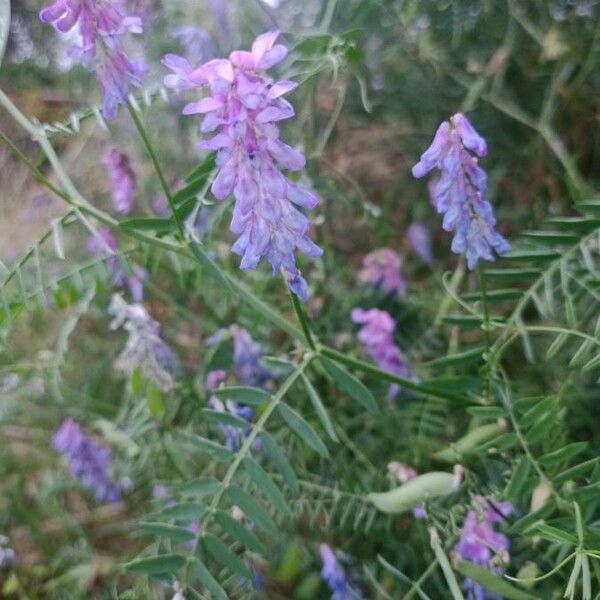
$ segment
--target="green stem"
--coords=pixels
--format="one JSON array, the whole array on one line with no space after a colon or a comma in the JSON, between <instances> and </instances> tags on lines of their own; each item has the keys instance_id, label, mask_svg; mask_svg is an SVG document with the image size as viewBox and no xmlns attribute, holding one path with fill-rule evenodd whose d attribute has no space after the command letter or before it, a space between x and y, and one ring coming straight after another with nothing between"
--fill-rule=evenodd
<instances>
[{"instance_id":1,"label":"green stem","mask_svg":"<svg viewBox=\"0 0 600 600\"><path fill-rule=\"evenodd\" d=\"M478 270L481 292L481 297L483 312L483 316L482 327L484 331L485 341L485 352L484 361L485 359L484 373L486 381L486 398L488 402L491 402L491 383L492 371L490 359L491 342L490 325L490 317L488 300L487 295L487 288L485 274L480 263L478 266Z\"/></svg>"},{"instance_id":2,"label":"green stem","mask_svg":"<svg viewBox=\"0 0 600 600\"><path fill-rule=\"evenodd\" d=\"M138 114L128 100L127 107L132 119L137 129L141 139L150 158L172 212L173 218L176 224L182 239L185 239L185 232L183 224L178 216L174 202L165 176L155 151L150 140L146 130Z\"/></svg>"},{"instance_id":3,"label":"green stem","mask_svg":"<svg viewBox=\"0 0 600 600\"><path fill-rule=\"evenodd\" d=\"M464 403L463 397L446 392L444 392L437 388L432 388L428 386L380 369L368 363L342 353L334 349L324 345L318 345L318 353L355 369L361 370L382 380L399 384L403 387L423 394L429 395L450 401Z\"/></svg>"},{"instance_id":4,"label":"green stem","mask_svg":"<svg viewBox=\"0 0 600 600\"><path fill-rule=\"evenodd\" d=\"M312 336L307 317L298 297L294 292L290 292L293 307L299 321L306 341L309 347L312 351L316 351L316 346Z\"/></svg>"},{"instance_id":5,"label":"green stem","mask_svg":"<svg viewBox=\"0 0 600 600\"><path fill-rule=\"evenodd\" d=\"M291 373L271 399L258 420L253 426L250 432L243 442L233 461L229 467L203 518L203 531L207 531L207 525L214 515L218 507L223 495L231 483L238 469L243 461L249 453L255 440L263 430L267 422L279 405L288 391L305 370L314 358L314 354L311 353L306 355L300 365ZM196 545L195 554L198 550L202 535L201 531L196 540Z\"/></svg>"}]
</instances>

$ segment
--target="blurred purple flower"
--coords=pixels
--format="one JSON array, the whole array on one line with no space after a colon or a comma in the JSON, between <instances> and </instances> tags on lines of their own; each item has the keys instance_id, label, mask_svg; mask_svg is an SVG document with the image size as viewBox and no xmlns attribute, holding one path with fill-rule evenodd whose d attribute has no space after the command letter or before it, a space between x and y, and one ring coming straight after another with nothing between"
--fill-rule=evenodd
<instances>
[{"instance_id":1,"label":"blurred purple flower","mask_svg":"<svg viewBox=\"0 0 600 600\"><path fill-rule=\"evenodd\" d=\"M208 406L212 409L221 413L226 412L238 417L250 423L253 416L253 411L251 407L242 406L233 401L227 400L224 402L216 396L209 397ZM220 423L219 428L224 435L226 447L232 450L237 450L248 431L235 426ZM214 390L226 377L226 372L219 370L208 372L205 384L207 390Z\"/></svg>"},{"instance_id":2,"label":"blurred purple flower","mask_svg":"<svg viewBox=\"0 0 600 600\"><path fill-rule=\"evenodd\" d=\"M405 356L394 340L394 332L396 324L390 314L385 311L375 308L368 310L356 308L351 311L351 318L353 322L362 325L358 337L366 354L377 363L381 369L409 379L414 379ZM391 384L388 391L388 397L392 400L396 398L401 390L399 384Z\"/></svg>"},{"instance_id":3,"label":"blurred purple flower","mask_svg":"<svg viewBox=\"0 0 600 600\"><path fill-rule=\"evenodd\" d=\"M341 565L332 549L328 544L322 543L319 548L319 551L322 563L321 578L331 590L331 600L352 600L358 597L352 589L350 582L343 567Z\"/></svg>"},{"instance_id":4,"label":"blurred purple flower","mask_svg":"<svg viewBox=\"0 0 600 600\"><path fill-rule=\"evenodd\" d=\"M212 185L212 191L217 200L223 200L233 193L235 200L231 230L239 236L231 250L242 257L240 268L253 270L264 256L269 261L274 273L283 270L290 289L303 299L307 299L307 286L297 267L294 254L295 249L310 257L319 257L323 251L307 236L311 221L293 205L308 209L314 208L318 201L316 196L283 175L280 169L295 171L303 169L306 161L304 155L281 141L276 123L294 116L294 108L282 97L297 87L297 83L290 81L275 82L261 73L284 60L288 50L282 45L275 44L279 32L268 32L254 40L251 51L235 51L226 59L212 60L195 69L184 58L170 54L164 57L163 64L174 72L165 78L166 87L185 89L209 86L211 94L185 106L183 114L203 114L202 133L217 132L216 136L197 145L199 149L217 151L217 174Z\"/></svg>"},{"instance_id":5,"label":"blurred purple flower","mask_svg":"<svg viewBox=\"0 0 600 600\"><path fill-rule=\"evenodd\" d=\"M427 226L419 222L413 222L408 228L406 233L407 239L412 248L424 263L431 264L433 261L431 231Z\"/></svg>"},{"instance_id":6,"label":"blurred purple flower","mask_svg":"<svg viewBox=\"0 0 600 600\"><path fill-rule=\"evenodd\" d=\"M241 384L251 386L262 386L270 376L270 372L266 368L262 366L260 362L263 355L263 350L261 345L251 337L250 333L245 329L233 324L230 328L233 340L233 358L235 374Z\"/></svg>"},{"instance_id":7,"label":"blurred purple flower","mask_svg":"<svg viewBox=\"0 0 600 600\"><path fill-rule=\"evenodd\" d=\"M118 105L126 101L130 85L141 86L141 78L147 70L145 66L130 59L123 49L123 38L128 33L139 33L143 31L141 18L126 15L123 9L123 3L118 0L55 0L50 5L40 11L40 17L42 22L54 25L59 32L65 33L77 28L80 38L80 45L71 47L68 52L71 57L79 59L85 67L95 71L103 94L103 113L106 118L113 118L116 114Z\"/></svg>"},{"instance_id":8,"label":"blurred purple flower","mask_svg":"<svg viewBox=\"0 0 600 600\"><path fill-rule=\"evenodd\" d=\"M465 254L469 269L474 269L480 259L495 261L494 254L502 254L510 251L510 244L495 229L496 222L491 204L486 200L487 190L487 177L485 172L479 167L477 157L482 158L487 154L487 146L485 141L475 130L465 116L461 113L456 113L448 122L444 122L439 126L432 143L412 170L413 177L422 177L437 167L442 173L433 190L433 201L438 212L444 215L443 229L454 232L452 251L458 254Z\"/></svg>"},{"instance_id":9,"label":"blurred purple flower","mask_svg":"<svg viewBox=\"0 0 600 600\"><path fill-rule=\"evenodd\" d=\"M464 522L460 538L453 551L463 560L467 560L487 569L498 576L504 573L505 567L509 560L509 550L510 544L507 536L494 530L494 525L498 524L505 517L511 514L512 506L510 502L498 502L486 499L476 495L473 509L468 512ZM476 582L470 579L466 579L463 586L467 594L467 600L502 600L501 596L489 591Z\"/></svg>"},{"instance_id":10,"label":"blurred purple flower","mask_svg":"<svg viewBox=\"0 0 600 600\"><path fill-rule=\"evenodd\" d=\"M110 478L111 454L109 449L99 447L87 437L79 424L72 419L66 419L53 437L53 447L67 459L72 476L79 479L84 487L94 492L96 501L101 503L114 502L121 498L121 489Z\"/></svg>"},{"instance_id":11,"label":"blurred purple flower","mask_svg":"<svg viewBox=\"0 0 600 600\"><path fill-rule=\"evenodd\" d=\"M143 299L144 293L143 284L148 278L148 272L143 268L134 264L129 272L123 267L121 259L116 253L118 249L118 244L116 239L110 230L105 227L101 227L96 230L97 235L90 237L87 244L87 249L92 253L105 258L105 262L107 270L112 279L112 284L115 288L120 289L128 288L133 302L139 302Z\"/></svg>"},{"instance_id":12,"label":"blurred purple flower","mask_svg":"<svg viewBox=\"0 0 600 600\"><path fill-rule=\"evenodd\" d=\"M181 44L184 49L185 55L188 60L195 63L207 60L213 53L214 45L208 31L199 27L191 25L185 25L173 29L172 34Z\"/></svg>"},{"instance_id":13,"label":"blurred purple flower","mask_svg":"<svg viewBox=\"0 0 600 600\"><path fill-rule=\"evenodd\" d=\"M136 178L127 155L114 148L107 151L104 156L104 162L111 188L111 193L113 201L113 206L116 212L123 214L129 214L133 210L135 202L136 183Z\"/></svg>"},{"instance_id":14,"label":"blurred purple flower","mask_svg":"<svg viewBox=\"0 0 600 600\"><path fill-rule=\"evenodd\" d=\"M407 284L401 273L402 264L402 260L399 254L395 251L389 248L381 248L371 252L364 257L362 262L363 268L359 271L358 276L359 282L368 283L380 288L384 293L388 294L393 293L399 295L405 295L407 291Z\"/></svg>"},{"instance_id":15,"label":"blurred purple flower","mask_svg":"<svg viewBox=\"0 0 600 600\"><path fill-rule=\"evenodd\" d=\"M129 334L126 346L117 359L116 364L116 369L130 375L139 367L145 378L155 383L158 388L165 392L171 391L175 384L175 377L179 372L181 367L176 355L160 336L160 324L151 318L147 310L140 304L127 304L119 294L113 294L108 311L114 318L110 328L114 330L123 327Z\"/></svg>"}]
</instances>

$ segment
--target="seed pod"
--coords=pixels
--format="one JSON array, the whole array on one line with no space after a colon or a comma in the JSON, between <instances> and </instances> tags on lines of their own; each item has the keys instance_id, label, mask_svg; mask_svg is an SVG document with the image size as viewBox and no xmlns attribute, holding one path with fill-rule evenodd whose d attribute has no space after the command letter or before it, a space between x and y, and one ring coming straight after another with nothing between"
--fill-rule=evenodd
<instances>
[{"instance_id":1,"label":"seed pod","mask_svg":"<svg viewBox=\"0 0 600 600\"><path fill-rule=\"evenodd\" d=\"M456 489L457 479L454 474L443 472L431 472L418 476L399 487L387 492L368 494L367 498L381 511L387 513L400 513L408 511L422 503L433 498L449 494Z\"/></svg>"},{"instance_id":2,"label":"seed pod","mask_svg":"<svg viewBox=\"0 0 600 600\"><path fill-rule=\"evenodd\" d=\"M488 424L477 427L468 432L467 434L446 448L434 454L433 458L444 462L453 463L457 462L478 451L479 446L488 441L501 434L506 428L503 422Z\"/></svg>"}]
</instances>

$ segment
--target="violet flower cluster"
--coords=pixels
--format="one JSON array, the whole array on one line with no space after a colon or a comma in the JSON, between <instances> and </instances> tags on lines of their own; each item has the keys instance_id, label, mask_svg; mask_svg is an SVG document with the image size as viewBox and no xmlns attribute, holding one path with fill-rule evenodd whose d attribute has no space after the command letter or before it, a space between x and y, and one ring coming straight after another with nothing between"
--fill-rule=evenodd
<instances>
[{"instance_id":1,"label":"violet flower cluster","mask_svg":"<svg viewBox=\"0 0 600 600\"><path fill-rule=\"evenodd\" d=\"M351 311L351 318L353 322L362 325L357 337L365 352L381 369L409 379L414 379L405 355L396 344L394 340L395 321L388 312L375 308L367 310L356 308ZM388 398L393 401L401 391L401 387L394 383L388 388Z\"/></svg>"},{"instance_id":2,"label":"violet flower cluster","mask_svg":"<svg viewBox=\"0 0 600 600\"><path fill-rule=\"evenodd\" d=\"M180 370L180 364L174 352L163 340L160 336L160 324L150 317L146 309L140 304L127 304L120 295L114 293L109 308L109 312L114 318L110 329L115 330L122 327L128 332L129 336L125 347L117 359L116 369L130 375L139 367L144 377L153 383L164 392L169 392L174 388L176 376Z\"/></svg>"},{"instance_id":3,"label":"violet flower cluster","mask_svg":"<svg viewBox=\"0 0 600 600\"><path fill-rule=\"evenodd\" d=\"M402 260L399 254L391 248L381 248L371 252L364 257L362 263L362 268L358 274L358 280L362 283L367 283L379 288L383 292L387 294L405 295L407 291L407 284L402 274Z\"/></svg>"},{"instance_id":4,"label":"violet flower cluster","mask_svg":"<svg viewBox=\"0 0 600 600\"><path fill-rule=\"evenodd\" d=\"M253 416L253 411L251 407L243 406L233 401L229 400L223 401L213 394L209 399L208 406L215 411L223 413L226 412L242 419L250 423ZM226 447L233 451L237 450L248 432L232 425L220 423L219 428L224 437ZM227 378L226 372L222 370L216 370L208 373L205 382L206 388L209 392L217 388L221 382Z\"/></svg>"},{"instance_id":5,"label":"violet flower cluster","mask_svg":"<svg viewBox=\"0 0 600 600\"><path fill-rule=\"evenodd\" d=\"M17 562L17 556L15 551L10 545L10 540L6 536L0 535L0 569L6 568L14 566Z\"/></svg>"},{"instance_id":6,"label":"violet flower cluster","mask_svg":"<svg viewBox=\"0 0 600 600\"><path fill-rule=\"evenodd\" d=\"M208 87L211 94L184 107L183 114L203 114L202 133L218 132L214 137L199 144L200 149L217 151L217 174L212 185L212 191L217 200L223 200L233 193L235 200L231 229L238 237L231 250L242 257L240 269L255 269L263 256L271 265L274 273L282 271L291 290L305 301L308 294L307 285L296 264L295 253L296 249L309 257L320 257L323 251L308 236L310 221L298 208L313 209L318 201L315 195L284 175L282 169L297 171L303 169L306 161L303 153L280 141L278 123L295 115L293 106L282 97L297 87L297 82L284 80L276 82L265 75L264 71L281 62L287 54L287 47L275 43L279 32L269 32L259 36L254 42L251 51L235 51L226 59L212 60L194 69L186 59L169 53L162 62L174 72L165 78L165 85L172 88L187 89Z\"/></svg>"},{"instance_id":7,"label":"violet flower cluster","mask_svg":"<svg viewBox=\"0 0 600 600\"><path fill-rule=\"evenodd\" d=\"M131 213L135 205L135 196L137 183L136 178L127 155L114 148L108 150L105 154L103 160L109 180L114 210L118 213L125 215Z\"/></svg>"},{"instance_id":8,"label":"violet flower cluster","mask_svg":"<svg viewBox=\"0 0 600 600\"><path fill-rule=\"evenodd\" d=\"M87 437L80 425L72 419L67 419L62 424L53 437L53 447L67 459L72 476L78 478L84 487L94 493L96 501L100 503L115 502L121 498L121 488L111 480L110 472L111 466L111 453L109 449L100 447Z\"/></svg>"},{"instance_id":9,"label":"violet flower cluster","mask_svg":"<svg viewBox=\"0 0 600 600\"><path fill-rule=\"evenodd\" d=\"M96 229L96 235L90 237L87 244L87 249L93 254L105 258L105 264L113 286L118 289L128 289L134 302L141 302L144 296L144 283L148 278L148 272L143 268L137 265L133 265L129 271L123 264L121 258L117 255L118 245L116 238L108 228L101 227Z\"/></svg>"},{"instance_id":10,"label":"violet flower cluster","mask_svg":"<svg viewBox=\"0 0 600 600\"><path fill-rule=\"evenodd\" d=\"M130 85L139 86L146 71L145 65L130 58L125 51L124 40L126 33L142 33L142 20L138 17L126 15L122 0L54 0L50 5L40 11L40 18L44 23L53 24L59 32L66 33L76 29L80 39L79 45L73 46L67 51L71 57L79 59L85 67L95 71L103 96L103 114L108 119L116 117L118 105L127 101Z\"/></svg>"},{"instance_id":11,"label":"violet flower cluster","mask_svg":"<svg viewBox=\"0 0 600 600\"><path fill-rule=\"evenodd\" d=\"M496 222L491 204L486 200L487 192L487 176L478 163L478 159L487 156L487 144L462 113L456 113L448 122L444 122L439 126L432 143L412 170L413 176L419 179L437 167L442 174L432 189L432 198L437 211L444 215L443 229L454 233L451 249L455 253L465 255L469 269L474 269L480 259L495 261L495 255L510 252L510 246L506 239L495 230Z\"/></svg>"},{"instance_id":12,"label":"violet flower cluster","mask_svg":"<svg viewBox=\"0 0 600 600\"><path fill-rule=\"evenodd\" d=\"M510 502L495 502L477 495L474 508L468 512L464 522L460 538L454 549L457 556L464 560L470 561L489 570L496 575L502 575L509 560L509 550L510 544L507 536L495 530L494 526L501 522L503 518L511 514L512 506ZM486 589L476 582L470 579L466 579L463 586L467 594L467 600L502 600L501 596Z\"/></svg>"},{"instance_id":13,"label":"violet flower cluster","mask_svg":"<svg viewBox=\"0 0 600 600\"><path fill-rule=\"evenodd\" d=\"M322 563L321 578L327 585L331 591L331 600L350 600L356 597L352 592L349 580L343 567L338 560L334 552L328 544L322 543L320 546L319 551Z\"/></svg>"},{"instance_id":14,"label":"violet flower cluster","mask_svg":"<svg viewBox=\"0 0 600 600\"><path fill-rule=\"evenodd\" d=\"M230 329L233 340L233 359L235 375L242 385L262 387L267 380L271 377L271 373L260 363L263 356L263 347L254 339L246 329L233 324Z\"/></svg>"}]
</instances>

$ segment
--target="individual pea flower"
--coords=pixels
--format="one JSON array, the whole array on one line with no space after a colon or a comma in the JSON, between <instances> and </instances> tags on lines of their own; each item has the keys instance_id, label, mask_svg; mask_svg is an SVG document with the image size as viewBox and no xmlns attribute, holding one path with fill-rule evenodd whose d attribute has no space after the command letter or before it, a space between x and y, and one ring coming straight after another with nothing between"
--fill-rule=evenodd
<instances>
[{"instance_id":1,"label":"individual pea flower","mask_svg":"<svg viewBox=\"0 0 600 600\"><path fill-rule=\"evenodd\" d=\"M462 113L456 113L448 122L444 122L439 126L432 143L412 170L413 176L419 179L437 167L442 172L433 190L433 201L438 212L444 215L443 229L454 233L451 249L455 254L465 254L469 269L474 269L481 258L490 261L495 260L495 254L503 254L510 251L510 246L506 239L495 230L496 222L491 204L486 200L487 192L487 176L478 163L478 159L487 156L487 144Z\"/></svg>"},{"instance_id":2,"label":"individual pea flower","mask_svg":"<svg viewBox=\"0 0 600 600\"><path fill-rule=\"evenodd\" d=\"M395 461L391 461L387 466L388 472L391 477L401 483L405 483L417 477L417 473L414 469L403 463ZM417 519L422 520L427 518L428 514L424 504L420 504L412 510L413 516Z\"/></svg>"},{"instance_id":3,"label":"individual pea flower","mask_svg":"<svg viewBox=\"0 0 600 600\"><path fill-rule=\"evenodd\" d=\"M17 556L14 550L10 545L10 540L6 536L0 535L0 569L7 568L11 567L15 565L17 561Z\"/></svg>"},{"instance_id":4,"label":"individual pea flower","mask_svg":"<svg viewBox=\"0 0 600 600\"><path fill-rule=\"evenodd\" d=\"M280 140L277 123L294 116L294 107L282 97L297 87L297 82L284 80L275 82L263 72L281 62L287 54L287 47L275 43L279 32L269 32L259 36L254 42L251 51L235 51L226 59L212 60L194 69L186 59L172 54L165 56L163 64L173 71L165 80L165 86L177 89L190 89L208 86L211 94L185 106L182 112L187 115L203 114L202 133L217 132L215 136L198 144L198 149L217 151L217 172L211 188L216 199L223 200L232 194L235 199L231 229L238 237L231 250L242 257L240 269L255 269L262 258L266 258L275 273L283 271L289 288L303 300L307 300L307 285L296 264L295 250L313 258L321 256L322 250L308 236L310 221L298 208L313 209L318 201L316 195L285 176L281 170L299 171L304 168L306 160L301 151L292 148Z\"/></svg>"},{"instance_id":5,"label":"individual pea flower","mask_svg":"<svg viewBox=\"0 0 600 600\"><path fill-rule=\"evenodd\" d=\"M387 294L405 295L407 291L407 284L402 274L402 260L399 254L391 248L380 248L369 253L363 258L361 271L358 274L358 280L363 283L368 283L381 289L381 291Z\"/></svg>"},{"instance_id":6,"label":"individual pea flower","mask_svg":"<svg viewBox=\"0 0 600 600\"><path fill-rule=\"evenodd\" d=\"M388 312L375 308L367 310L356 308L351 311L351 318L353 322L362 325L357 337L365 352L381 369L409 379L415 379L408 364L406 357L402 351L396 344L394 340L395 321ZM388 390L388 398L393 401L401 391L399 384L391 384Z\"/></svg>"},{"instance_id":7,"label":"individual pea flower","mask_svg":"<svg viewBox=\"0 0 600 600\"><path fill-rule=\"evenodd\" d=\"M88 241L87 246L88 251L99 256L105 257L105 264L109 274L112 279L112 285L118 289L128 288L133 302L141 302L144 295L144 283L148 278L148 272L143 268L137 265L133 265L130 270L125 268L120 257L117 255L118 247L117 240L109 229L105 227L100 227Z\"/></svg>"},{"instance_id":8,"label":"individual pea flower","mask_svg":"<svg viewBox=\"0 0 600 600\"><path fill-rule=\"evenodd\" d=\"M122 214L127 214L131 213L135 205L136 181L136 177L132 169L128 156L113 147L105 153L103 161L106 169L111 189L111 194L115 211Z\"/></svg>"},{"instance_id":9,"label":"individual pea flower","mask_svg":"<svg viewBox=\"0 0 600 600\"><path fill-rule=\"evenodd\" d=\"M242 406L235 402L230 400L223 401L214 395L209 398L208 404L210 408L220 413L228 413L240 418L250 423L253 416L253 411L251 407ZM247 432L235 426L220 423L219 428L223 434L227 448L234 451L238 449ZM217 388L221 382L225 380L227 375L223 370L216 370L208 373L206 377L206 381L205 385L207 390L211 391Z\"/></svg>"},{"instance_id":10,"label":"individual pea flower","mask_svg":"<svg viewBox=\"0 0 600 600\"><path fill-rule=\"evenodd\" d=\"M321 543L319 549L320 557L322 561L321 578L327 585L331 592L331 600L359 600L363 597L352 583L343 566L330 546L325 543Z\"/></svg>"},{"instance_id":11,"label":"individual pea flower","mask_svg":"<svg viewBox=\"0 0 600 600\"><path fill-rule=\"evenodd\" d=\"M40 11L41 22L54 25L59 32L64 33L76 30L80 39L80 44L70 48L68 52L71 57L81 60L82 64L95 72L103 94L103 114L108 119L116 117L118 105L126 102L130 85L140 86L142 77L146 72L145 65L130 58L123 49L124 38L127 33L142 33L143 29L141 18L125 15L121 0L56 0Z\"/></svg>"},{"instance_id":12,"label":"individual pea flower","mask_svg":"<svg viewBox=\"0 0 600 600\"><path fill-rule=\"evenodd\" d=\"M96 501L100 503L116 502L121 496L121 488L113 482L110 475L111 463L111 453L109 449L98 446L86 435L79 423L71 419L66 419L55 434L52 441L53 447L64 456L69 464L71 475L80 480L84 488L88 489L94 493Z\"/></svg>"},{"instance_id":13,"label":"individual pea flower","mask_svg":"<svg viewBox=\"0 0 600 600\"><path fill-rule=\"evenodd\" d=\"M432 264L433 262L431 231L426 225L420 222L413 222L408 228L406 232L407 239L410 246L423 262L427 264Z\"/></svg>"},{"instance_id":14,"label":"individual pea flower","mask_svg":"<svg viewBox=\"0 0 600 600\"><path fill-rule=\"evenodd\" d=\"M127 304L119 294L113 294L108 311L114 318L111 324L111 331L122 327L130 334L125 347L119 356L115 365L117 370L131 375L136 369L140 368L144 377L152 382L164 392L169 392L174 388L176 376L180 370L180 364L174 352L160 337L160 324L150 317L146 309L140 304Z\"/></svg>"},{"instance_id":15,"label":"individual pea flower","mask_svg":"<svg viewBox=\"0 0 600 600\"><path fill-rule=\"evenodd\" d=\"M475 496L473 508L467 513L458 543L454 546L454 551L457 557L474 563L489 570L496 575L502 575L509 560L509 551L510 543L507 536L495 530L494 527L512 512L512 504L508 502L498 502L486 499L480 496ZM481 584L467 578L464 583L463 587L467 594L467 600L502 600L501 596L484 588Z\"/></svg>"}]
</instances>

